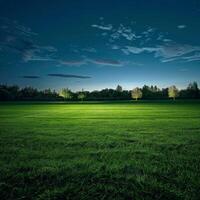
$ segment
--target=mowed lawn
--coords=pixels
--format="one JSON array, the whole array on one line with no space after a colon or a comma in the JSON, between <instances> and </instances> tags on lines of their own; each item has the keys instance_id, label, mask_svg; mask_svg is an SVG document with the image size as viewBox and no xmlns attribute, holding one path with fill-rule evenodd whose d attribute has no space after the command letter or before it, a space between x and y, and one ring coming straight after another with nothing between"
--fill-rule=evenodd
<instances>
[{"instance_id":1,"label":"mowed lawn","mask_svg":"<svg viewBox=\"0 0 200 200\"><path fill-rule=\"evenodd\" d=\"M159 199L168 200L179 199L200 200L200 102L174 102L108 103L84 104L44 103L0 103L0 200L19 199L29 199L56 200L60 199L93 200L100 199L125 200Z\"/></svg>"}]
</instances>

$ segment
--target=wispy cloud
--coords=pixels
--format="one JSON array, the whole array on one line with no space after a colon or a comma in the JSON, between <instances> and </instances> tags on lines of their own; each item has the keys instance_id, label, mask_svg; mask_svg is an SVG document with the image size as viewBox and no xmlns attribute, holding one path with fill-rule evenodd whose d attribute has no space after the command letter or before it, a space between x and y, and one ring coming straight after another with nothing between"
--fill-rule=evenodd
<instances>
[{"instance_id":1,"label":"wispy cloud","mask_svg":"<svg viewBox=\"0 0 200 200\"><path fill-rule=\"evenodd\" d=\"M37 42L37 38L38 34L34 32L28 27L21 25L19 22L10 20L6 18L0 18L0 24L2 24L0 27L1 34L0 41L0 48L5 51L8 52L13 52L17 53L21 56L22 60L26 62L33 61L46 61L55 60L54 55L57 50L57 49L51 46L47 46L41 45Z\"/></svg>"},{"instance_id":2,"label":"wispy cloud","mask_svg":"<svg viewBox=\"0 0 200 200\"><path fill-rule=\"evenodd\" d=\"M133 30L132 26L128 26L121 23L117 28L117 26L113 27L109 26L110 32L105 33L109 41L108 46L113 50L121 50L124 54L128 55L132 54L151 53L162 62L171 62L177 60L183 60L188 62L200 60L200 46L196 46L185 44L178 44L170 38L168 33L159 32L156 28L149 26L145 26L143 31L138 32L138 31ZM115 63L96 60L91 61L96 64L121 66L123 63ZM184 23L177 26L178 29L183 29L187 27ZM101 19L101 25L104 24L104 19ZM135 41L135 45L130 45L132 41ZM120 41L120 46L118 45ZM157 41L157 44L154 42ZM123 39L123 43L122 40L120 40Z\"/></svg>"},{"instance_id":3,"label":"wispy cloud","mask_svg":"<svg viewBox=\"0 0 200 200\"><path fill-rule=\"evenodd\" d=\"M188 62L193 61L200 61L200 52L196 52L194 55L186 56L181 59L183 59Z\"/></svg>"},{"instance_id":4,"label":"wispy cloud","mask_svg":"<svg viewBox=\"0 0 200 200\"><path fill-rule=\"evenodd\" d=\"M34 61L55 61L57 60L53 57L57 51L58 50L51 46L45 46L33 45L32 48L26 49L22 51L22 57L25 62Z\"/></svg>"},{"instance_id":5,"label":"wispy cloud","mask_svg":"<svg viewBox=\"0 0 200 200\"><path fill-rule=\"evenodd\" d=\"M15 35L29 37L35 36L38 34L34 32L31 29L31 28L25 26L20 24L19 22L15 20L11 20L7 18L2 18L1 16L0 21L1 21L1 25L0 29L9 34L13 34L14 33Z\"/></svg>"},{"instance_id":6,"label":"wispy cloud","mask_svg":"<svg viewBox=\"0 0 200 200\"><path fill-rule=\"evenodd\" d=\"M172 40L167 38L165 38L161 41L166 42L172 42Z\"/></svg>"},{"instance_id":7,"label":"wispy cloud","mask_svg":"<svg viewBox=\"0 0 200 200\"><path fill-rule=\"evenodd\" d=\"M178 25L177 28L179 29L183 29L187 27L186 25Z\"/></svg>"},{"instance_id":8,"label":"wispy cloud","mask_svg":"<svg viewBox=\"0 0 200 200\"><path fill-rule=\"evenodd\" d=\"M147 53L154 53L154 57L157 58L161 58L159 59L163 62L168 62L176 60L180 60L180 59L189 61L200 60L200 47L196 46L187 45L177 44L170 44L166 45L161 45L154 47L141 47L127 46L123 49L122 50L125 54L129 55L130 53L134 54L138 54L146 52ZM186 56L187 54L191 54L193 53L195 55Z\"/></svg>"},{"instance_id":9,"label":"wispy cloud","mask_svg":"<svg viewBox=\"0 0 200 200\"><path fill-rule=\"evenodd\" d=\"M142 37L141 35L137 35L132 29L132 28L128 26L124 26L123 24L120 24L118 28L112 30L112 35L111 33L110 37L112 41L118 40L122 38L126 39L126 40L130 41L138 39Z\"/></svg>"},{"instance_id":10,"label":"wispy cloud","mask_svg":"<svg viewBox=\"0 0 200 200\"><path fill-rule=\"evenodd\" d=\"M113 26L111 24L105 25L100 25L94 24L92 25L91 26L91 27L96 28L103 30L109 31L112 30Z\"/></svg>"},{"instance_id":11,"label":"wispy cloud","mask_svg":"<svg viewBox=\"0 0 200 200\"><path fill-rule=\"evenodd\" d=\"M116 67L122 66L122 63L119 61L115 60L101 59L92 59L94 60L90 60L90 62L98 65L111 66L118 66Z\"/></svg>"},{"instance_id":12,"label":"wispy cloud","mask_svg":"<svg viewBox=\"0 0 200 200\"><path fill-rule=\"evenodd\" d=\"M89 76L76 75L70 74L58 74L60 73L56 74L58 73L54 73L52 74L48 74L48 76L53 77L69 78L71 78L84 79L88 79L92 77Z\"/></svg>"},{"instance_id":13,"label":"wispy cloud","mask_svg":"<svg viewBox=\"0 0 200 200\"><path fill-rule=\"evenodd\" d=\"M26 76L21 76L21 78L30 79L36 79L40 78L40 76L28 75L24 75Z\"/></svg>"},{"instance_id":14,"label":"wispy cloud","mask_svg":"<svg viewBox=\"0 0 200 200\"><path fill-rule=\"evenodd\" d=\"M146 26L148 27L145 27L145 29L141 34L144 39L145 37L145 40L149 39L153 36L151 35L154 34L156 30L156 29L150 26Z\"/></svg>"},{"instance_id":15,"label":"wispy cloud","mask_svg":"<svg viewBox=\"0 0 200 200\"><path fill-rule=\"evenodd\" d=\"M62 65L71 66L80 66L88 64L92 64L106 66L121 66L124 64L117 60L105 59L91 59L86 57L82 60L71 60L65 61L61 60L58 62Z\"/></svg>"},{"instance_id":16,"label":"wispy cloud","mask_svg":"<svg viewBox=\"0 0 200 200\"><path fill-rule=\"evenodd\" d=\"M86 64L86 61L84 60L70 60L66 61L63 60L59 61L60 64L70 66L80 66Z\"/></svg>"},{"instance_id":17,"label":"wispy cloud","mask_svg":"<svg viewBox=\"0 0 200 200\"><path fill-rule=\"evenodd\" d=\"M200 47L199 46L195 46L182 44L172 44L170 45L162 46L158 47L158 51L157 49L155 56L157 57L161 57L162 58L162 62L167 62L175 60L185 59L186 54L187 55L190 54L190 57L195 53L200 51ZM189 62L189 58L186 58L188 60Z\"/></svg>"},{"instance_id":18,"label":"wispy cloud","mask_svg":"<svg viewBox=\"0 0 200 200\"><path fill-rule=\"evenodd\" d=\"M0 49L10 52L15 52L21 56L22 61L27 62L39 61L46 62L54 62L59 65L66 66L80 66L91 63L99 65L116 66L120 66L122 65L119 61L99 59L90 59L86 58L79 60L66 60L58 57L58 53L56 48L52 46L48 45L41 45L37 40L38 34L32 31L31 29L20 24L18 22L6 19L0 19L2 23L0 30L2 31L2 35L0 38ZM97 28L104 30L110 30L113 28L111 24L105 25L102 20L101 25L92 25L92 27ZM89 53L94 53L98 50L92 47L86 48L80 48L80 51L91 52Z\"/></svg>"},{"instance_id":19,"label":"wispy cloud","mask_svg":"<svg viewBox=\"0 0 200 200\"><path fill-rule=\"evenodd\" d=\"M156 47L139 47L131 46L127 46L123 49L122 50L123 52L128 55L131 53L135 54L139 54L143 52L147 52L149 53L156 52L160 49Z\"/></svg>"},{"instance_id":20,"label":"wispy cloud","mask_svg":"<svg viewBox=\"0 0 200 200\"><path fill-rule=\"evenodd\" d=\"M110 32L106 32L106 38L108 38L108 42L107 45L113 50L121 50L124 54L128 55L132 54L151 53L156 58L157 58L162 62L170 62L178 60L182 60L187 62L196 61L200 60L200 46L196 46L185 44L179 44L170 38L168 32L162 33L164 32L159 32L156 28L149 26L145 26L143 31L137 31L133 30L132 25L128 26L121 23L117 28L117 26L110 28ZM92 62L96 64L103 65L121 66L123 63L105 61L103 60L92 60ZM187 27L184 23L177 26L178 29L183 29ZM101 24L104 24L104 19L101 19ZM133 40L135 45L133 45ZM120 41L120 46L119 44Z\"/></svg>"}]
</instances>

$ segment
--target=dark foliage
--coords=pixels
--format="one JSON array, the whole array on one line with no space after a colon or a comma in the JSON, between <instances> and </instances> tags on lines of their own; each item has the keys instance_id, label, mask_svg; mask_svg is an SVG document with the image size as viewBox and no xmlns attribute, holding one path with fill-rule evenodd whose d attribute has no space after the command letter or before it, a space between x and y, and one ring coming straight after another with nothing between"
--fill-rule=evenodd
<instances>
[{"instance_id":1,"label":"dark foliage","mask_svg":"<svg viewBox=\"0 0 200 200\"><path fill-rule=\"evenodd\" d=\"M35 88L29 87L20 88L17 86L0 85L0 101L16 101L20 100L25 101L36 101L34 100L41 101L47 101L45 100L52 101L66 100L68 99L65 99L59 95L59 93L54 90L52 91L51 89L39 90ZM88 92L90 91L84 91L74 92L70 91L72 98L68 100L76 101L81 100L78 98L80 93L82 93L85 95L84 100L131 100L131 91L127 90L122 90L122 87L118 85L116 89L109 89L107 88L100 91L95 90L95 91ZM145 85L141 88L142 92L142 99L153 99L168 99L168 88L163 88L161 89L156 86L149 86ZM200 91L196 82L194 82L189 84L187 88L179 91L179 98L182 99L196 99L200 98Z\"/></svg>"}]
</instances>

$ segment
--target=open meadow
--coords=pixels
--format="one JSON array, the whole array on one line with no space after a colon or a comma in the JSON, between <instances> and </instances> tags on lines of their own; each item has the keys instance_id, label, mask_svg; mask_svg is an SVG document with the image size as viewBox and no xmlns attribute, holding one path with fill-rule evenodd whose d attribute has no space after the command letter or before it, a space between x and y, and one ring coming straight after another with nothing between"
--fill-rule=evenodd
<instances>
[{"instance_id":1,"label":"open meadow","mask_svg":"<svg viewBox=\"0 0 200 200\"><path fill-rule=\"evenodd\" d=\"M200 101L195 101L157 101L153 102L83 103L6 103L0 103L0 200L16 199L53 200L67 199L72 200L89 199L93 200L108 199L126 200L159 199L170 200L177 199L196 200L200 199Z\"/></svg>"}]
</instances>

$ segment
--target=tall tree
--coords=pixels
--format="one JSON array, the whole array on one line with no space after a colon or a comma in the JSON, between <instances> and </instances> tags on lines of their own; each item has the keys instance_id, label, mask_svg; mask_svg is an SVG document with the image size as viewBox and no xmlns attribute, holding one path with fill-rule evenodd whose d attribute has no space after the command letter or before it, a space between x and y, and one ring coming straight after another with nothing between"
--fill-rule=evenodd
<instances>
[{"instance_id":1,"label":"tall tree","mask_svg":"<svg viewBox=\"0 0 200 200\"><path fill-rule=\"evenodd\" d=\"M187 88L189 98L198 98L199 94L199 90L197 82L193 82L189 84Z\"/></svg>"},{"instance_id":2,"label":"tall tree","mask_svg":"<svg viewBox=\"0 0 200 200\"><path fill-rule=\"evenodd\" d=\"M67 100L72 99L72 93L68 88L64 88L60 90L62 91L59 92L59 96L63 97L65 100L69 99Z\"/></svg>"},{"instance_id":3,"label":"tall tree","mask_svg":"<svg viewBox=\"0 0 200 200\"><path fill-rule=\"evenodd\" d=\"M122 92L123 91L122 86L118 85L117 84L116 91L118 92Z\"/></svg>"},{"instance_id":4,"label":"tall tree","mask_svg":"<svg viewBox=\"0 0 200 200\"><path fill-rule=\"evenodd\" d=\"M153 93L150 87L146 85L144 85L142 89L143 98L147 98L145 99L150 98L153 96Z\"/></svg>"},{"instance_id":5,"label":"tall tree","mask_svg":"<svg viewBox=\"0 0 200 200\"><path fill-rule=\"evenodd\" d=\"M178 88L177 90L176 86L172 85L174 86L169 87L168 90L168 94L169 98L173 98L174 101L177 96L178 98L179 93Z\"/></svg>"},{"instance_id":6,"label":"tall tree","mask_svg":"<svg viewBox=\"0 0 200 200\"><path fill-rule=\"evenodd\" d=\"M86 97L85 93L84 92L80 92L77 97L79 100L83 101Z\"/></svg>"},{"instance_id":7,"label":"tall tree","mask_svg":"<svg viewBox=\"0 0 200 200\"><path fill-rule=\"evenodd\" d=\"M136 100L136 101L140 98L142 98L142 90L137 87L131 91L131 94L132 98Z\"/></svg>"}]
</instances>

